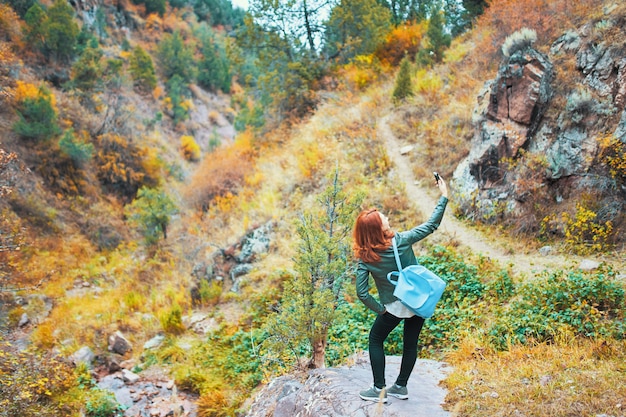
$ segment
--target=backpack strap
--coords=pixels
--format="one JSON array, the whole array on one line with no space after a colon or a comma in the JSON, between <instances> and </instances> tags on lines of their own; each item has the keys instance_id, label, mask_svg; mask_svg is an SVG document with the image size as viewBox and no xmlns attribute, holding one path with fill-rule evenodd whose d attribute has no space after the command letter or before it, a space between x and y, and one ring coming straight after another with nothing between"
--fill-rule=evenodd
<instances>
[{"instance_id":1,"label":"backpack strap","mask_svg":"<svg viewBox=\"0 0 626 417\"><path fill-rule=\"evenodd\" d=\"M394 253L395 258L398 269L398 272L402 270L402 267L399 255L395 238L395 235L392 239L392 242Z\"/></svg>"}]
</instances>

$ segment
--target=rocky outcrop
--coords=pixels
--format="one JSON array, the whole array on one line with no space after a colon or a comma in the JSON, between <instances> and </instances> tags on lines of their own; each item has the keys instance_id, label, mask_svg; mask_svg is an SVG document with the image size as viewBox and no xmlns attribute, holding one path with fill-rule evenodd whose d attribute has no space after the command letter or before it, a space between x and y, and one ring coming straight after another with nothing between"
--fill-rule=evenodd
<instances>
[{"instance_id":1,"label":"rocky outcrop","mask_svg":"<svg viewBox=\"0 0 626 417\"><path fill-rule=\"evenodd\" d=\"M124 355L128 352L132 350L132 345L124 336L121 332L118 331L108 337L108 350L112 352L120 355Z\"/></svg>"},{"instance_id":2,"label":"rocky outcrop","mask_svg":"<svg viewBox=\"0 0 626 417\"><path fill-rule=\"evenodd\" d=\"M389 396L387 405L361 400L357 392L368 388L372 382L371 370L366 353L356 356L351 364L338 368L319 369L311 371L301 380L296 376L285 376L275 379L258 393L245 416L250 417L317 417L321 416L332 417L367 417L371 416L384 417L444 417L450 414L442 408L446 392L438 383L445 377L448 369L445 364L432 360L418 359L408 385L409 400L401 400ZM388 383L392 383L398 373L401 357L387 357L386 371Z\"/></svg>"},{"instance_id":3,"label":"rocky outcrop","mask_svg":"<svg viewBox=\"0 0 626 417\"><path fill-rule=\"evenodd\" d=\"M205 281L210 283L215 281L219 282L228 283L230 291L238 292L240 279L249 273L253 270L253 263L261 256L269 251L271 240L271 233L274 225L273 222L268 222L253 229L244 236L236 243L226 248L215 251L208 256L206 260L200 260L193 266L192 275L196 281L195 285L191 288L191 296L194 301L200 301L200 293L201 281Z\"/></svg>"},{"instance_id":4,"label":"rocky outcrop","mask_svg":"<svg viewBox=\"0 0 626 417\"><path fill-rule=\"evenodd\" d=\"M479 96L472 120L474 132L468 157L459 164L454 173L455 196L461 210L467 217L489 221L532 215L533 208L524 203L540 194L532 204L537 204L554 199L559 202L571 195L578 195L582 190L611 188L611 175L603 171L603 164L598 162L598 138L612 132L615 137L626 143L626 60L621 52L624 46L605 43L600 31L593 26L585 26L576 31L570 30L553 42L549 57L530 48L516 52L503 60L496 78L487 82ZM564 85L558 85L562 100L551 100L555 69L553 62L561 63L574 61L578 73L568 75L574 77L569 94L563 97ZM598 196L614 202L615 196ZM600 221L614 220L607 217Z\"/></svg>"},{"instance_id":5,"label":"rocky outcrop","mask_svg":"<svg viewBox=\"0 0 626 417\"><path fill-rule=\"evenodd\" d=\"M193 417L197 415L196 397L185 393L179 393L173 381L157 377L141 378L126 369L104 377L98 382L99 388L112 392L116 400L124 410L122 416L141 416L157 416L161 417L170 416Z\"/></svg>"},{"instance_id":6,"label":"rocky outcrop","mask_svg":"<svg viewBox=\"0 0 626 417\"><path fill-rule=\"evenodd\" d=\"M527 147L529 139L538 127L551 96L550 84L553 78L553 66L546 56L533 49L526 49L515 53L502 64L495 80L487 82L489 93L479 95L479 103L474 118L476 129L472 142L470 153L466 159L457 169L454 176L461 188L461 192L467 195L480 188L489 188L503 179L504 172L501 166L503 158L516 158L522 148Z\"/></svg>"}]
</instances>

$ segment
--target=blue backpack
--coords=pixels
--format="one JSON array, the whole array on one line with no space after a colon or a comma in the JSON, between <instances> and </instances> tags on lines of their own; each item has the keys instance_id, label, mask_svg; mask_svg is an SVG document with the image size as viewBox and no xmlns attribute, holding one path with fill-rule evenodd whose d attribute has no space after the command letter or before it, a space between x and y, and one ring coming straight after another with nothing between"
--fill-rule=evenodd
<instances>
[{"instance_id":1,"label":"blue backpack","mask_svg":"<svg viewBox=\"0 0 626 417\"><path fill-rule=\"evenodd\" d=\"M428 318L433 315L436 305L444 291L446 284L440 277L422 265L410 265L403 269L400 260L395 239L395 236L392 241L398 271L389 272L387 278L395 287L393 295L400 300L403 304L417 315L423 318ZM395 281L391 277L397 277Z\"/></svg>"}]
</instances>

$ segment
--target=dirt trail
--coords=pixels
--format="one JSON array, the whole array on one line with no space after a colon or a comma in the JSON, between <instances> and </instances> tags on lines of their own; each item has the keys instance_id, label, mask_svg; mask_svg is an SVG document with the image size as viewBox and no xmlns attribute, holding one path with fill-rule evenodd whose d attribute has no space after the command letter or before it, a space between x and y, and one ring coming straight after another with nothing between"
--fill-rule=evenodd
<instances>
[{"instance_id":1,"label":"dirt trail","mask_svg":"<svg viewBox=\"0 0 626 417\"><path fill-rule=\"evenodd\" d=\"M444 240L457 242L460 246L471 249L473 253L482 255L498 262L503 268L510 264L513 272L517 274L531 275L549 269L577 265L580 261L572 257L566 258L558 255L524 254L511 253L504 248L505 242L499 242L491 236L486 236L468 227L454 217L449 207L437 234L445 236ZM404 181L407 196L426 219L434 208L439 197L438 190L432 184L434 180L430 178L426 178L419 182L415 180L408 156L401 155L400 149L404 146L394 134L389 126L390 114L379 119L377 126L377 134L383 139L389 156L397 169L396 174L399 180ZM449 187L450 179L446 178ZM441 236L437 239L441 240Z\"/></svg>"}]
</instances>

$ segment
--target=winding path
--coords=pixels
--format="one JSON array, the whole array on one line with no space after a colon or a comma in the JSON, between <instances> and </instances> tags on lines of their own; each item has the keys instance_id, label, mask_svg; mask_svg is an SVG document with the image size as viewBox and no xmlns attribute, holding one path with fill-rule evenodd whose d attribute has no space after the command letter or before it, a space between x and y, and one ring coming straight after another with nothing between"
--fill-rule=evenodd
<instances>
[{"instance_id":1,"label":"winding path","mask_svg":"<svg viewBox=\"0 0 626 417\"><path fill-rule=\"evenodd\" d=\"M490 236L486 236L477 231L470 228L450 214L450 207L442 222L436 234L443 234L444 240L457 243L475 253L489 258L496 261L503 267L510 266L513 273L527 275L531 275L549 269L571 265L577 261L574 256L566 258L558 255L525 254L513 253L502 248L503 243ZM385 144L388 155L396 167L398 180L404 183L407 196L426 219L435 207L438 197L434 192L434 188L428 189L418 181L415 180L408 156L401 155L400 149L404 146L394 134L389 126L389 119L391 115L385 115L378 120L377 127L377 134ZM432 184L429 177L428 184ZM445 180L449 184L449 179Z\"/></svg>"}]
</instances>

